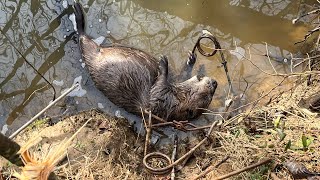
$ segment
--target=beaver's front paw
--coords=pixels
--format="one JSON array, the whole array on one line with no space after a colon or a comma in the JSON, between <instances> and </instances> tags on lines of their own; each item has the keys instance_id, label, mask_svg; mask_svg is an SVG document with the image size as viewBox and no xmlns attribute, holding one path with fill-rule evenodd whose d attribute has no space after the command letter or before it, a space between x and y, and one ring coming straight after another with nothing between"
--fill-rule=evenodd
<instances>
[{"instance_id":1,"label":"beaver's front paw","mask_svg":"<svg viewBox=\"0 0 320 180\"><path fill-rule=\"evenodd\" d=\"M160 56L159 68L161 73L161 74L166 75L168 74L168 60L167 56Z\"/></svg>"},{"instance_id":2,"label":"beaver's front paw","mask_svg":"<svg viewBox=\"0 0 320 180\"><path fill-rule=\"evenodd\" d=\"M191 66L195 64L197 56L196 54L191 52L190 50L188 53L188 56L187 65L190 65Z\"/></svg>"}]
</instances>

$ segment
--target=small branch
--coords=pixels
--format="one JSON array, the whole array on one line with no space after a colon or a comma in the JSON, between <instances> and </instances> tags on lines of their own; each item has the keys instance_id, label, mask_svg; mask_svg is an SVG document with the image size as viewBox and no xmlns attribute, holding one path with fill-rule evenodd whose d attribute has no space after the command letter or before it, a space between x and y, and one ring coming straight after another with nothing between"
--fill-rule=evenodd
<instances>
[{"instance_id":1,"label":"small branch","mask_svg":"<svg viewBox=\"0 0 320 180\"><path fill-rule=\"evenodd\" d=\"M252 169L257 167L268 163L271 162L271 159L267 159L265 160L264 160L260 162L254 164L238 170L232 172L222 176L216 178L213 180L220 180L228 178L241 173Z\"/></svg>"},{"instance_id":2,"label":"small branch","mask_svg":"<svg viewBox=\"0 0 320 180\"><path fill-rule=\"evenodd\" d=\"M33 122L41 115L47 110L60 100L67 95L72 91L80 85L77 83L75 84L69 89L52 102L46 107L42 110L36 115L32 118L26 123L16 131L8 137L11 139L12 139L17 135L24 129Z\"/></svg>"},{"instance_id":3,"label":"small branch","mask_svg":"<svg viewBox=\"0 0 320 180\"><path fill-rule=\"evenodd\" d=\"M309 71L312 71L311 66L311 60L309 54L310 53L307 53L309 64L308 62Z\"/></svg>"},{"instance_id":4,"label":"small branch","mask_svg":"<svg viewBox=\"0 0 320 180\"><path fill-rule=\"evenodd\" d=\"M173 138L174 144L174 146L171 158L171 161L174 162L176 157L177 151L178 139L176 134L175 133ZM174 180L175 178L175 166L173 166L171 173L171 180Z\"/></svg>"},{"instance_id":5,"label":"small branch","mask_svg":"<svg viewBox=\"0 0 320 180\"><path fill-rule=\"evenodd\" d=\"M290 63L290 72L293 73L293 56L291 52L290 55L291 56Z\"/></svg>"},{"instance_id":6,"label":"small branch","mask_svg":"<svg viewBox=\"0 0 320 180\"><path fill-rule=\"evenodd\" d=\"M308 31L308 33L304 36L304 40L294 43L294 44L298 44L304 42L314 33L320 30L320 26L317 27L312 30Z\"/></svg>"},{"instance_id":7,"label":"small branch","mask_svg":"<svg viewBox=\"0 0 320 180\"><path fill-rule=\"evenodd\" d=\"M311 11L296 18L292 20L293 25L294 24L300 19L303 17L307 16L311 14L315 14L320 12L320 9L316 9L312 11Z\"/></svg>"},{"instance_id":8,"label":"small branch","mask_svg":"<svg viewBox=\"0 0 320 180\"><path fill-rule=\"evenodd\" d=\"M309 59L313 59L318 58L320 57L320 55L315 55L317 56L313 56L311 57L305 58L301 61L293 66L293 68L295 68L305 62L309 60Z\"/></svg>"},{"instance_id":9,"label":"small branch","mask_svg":"<svg viewBox=\"0 0 320 180\"><path fill-rule=\"evenodd\" d=\"M144 156L148 155L147 154L148 148L150 144L150 140L152 127L151 128L152 124L152 118L151 111L149 111L149 115L148 124L145 123L146 133L145 147L144 152Z\"/></svg>"},{"instance_id":10,"label":"small branch","mask_svg":"<svg viewBox=\"0 0 320 180\"><path fill-rule=\"evenodd\" d=\"M275 68L271 62L268 49L268 45L265 41L266 51L266 55L270 64L272 67L275 73L275 74L279 74L278 73Z\"/></svg>"},{"instance_id":11,"label":"small branch","mask_svg":"<svg viewBox=\"0 0 320 180\"><path fill-rule=\"evenodd\" d=\"M171 170L172 167L176 166L176 165L184 160L188 157L199 147L209 138L214 127L218 125L220 126L220 121L214 121L211 126L206 135L204 139L202 140L194 147L181 157L177 160L173 162L169 165L165 167L159 168L154 168L150 166L149 166L147 162L149 158L156 157L160 157L168 159L169 159L170 162L172 160L169 158L167 158L167 156L161 153L157 152L150 153L143 157L143 163L147 171L153 174L164 174L168 172L168 170L172 171Z\"/></svg>"},{"instance_id":12,"label":"small branch","mask_svg":"<svg viewBox=\"0 0 320 180\"><path fill-rule=\"evenodd\" d=\"M152 119L153 117L156 121L157 120L162 123L166 123L167 121L151 113ZM146 110L144 110L144 113L148 114L150 113Z\"/></svg>"},{"instance_id":13,"label":"small branch","mask_svg":"<svg viewBox=\"0 0 320 180\"><path fill-rule=\"evenodd\" d=\"M217 168L223 163L230 158L228 157L230 156L227 156L224 158L219 162L215 165L210 167L203 172L193 179L194 180L195 180L199 179L203 177L212 171Z\"/></svg>"}]
</instances>

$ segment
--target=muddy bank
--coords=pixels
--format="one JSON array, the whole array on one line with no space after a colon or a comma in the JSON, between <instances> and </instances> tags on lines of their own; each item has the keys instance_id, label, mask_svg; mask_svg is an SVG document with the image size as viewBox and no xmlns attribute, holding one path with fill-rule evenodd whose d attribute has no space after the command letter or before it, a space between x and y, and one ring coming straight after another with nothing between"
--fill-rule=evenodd
<instances>
[{"instance_id":1,"label":"muddy bank","mask_svg":"<svg viewBox=\"0 0 320 180\"><path fill-rule=\"evenodd\" d=\"M36 158L42 158L60 142L65 139L71 137L88 119L93 118L80 132L74 140L68 150L67 156L58 164L54 172L59 179L81 179L85 178L92 179L141 179L149 176L143 172L141 161L143 154L143 144L141 140L128 124L125 119L114 118L95 110L90 110L65 118L56 124L51 126L42 120L37 121L15 139L19 144L23 145L27 140L40 134L43 140L29 151L35 154ZM10 175L12 166L1 158L1 167L5 169L3 173L6 176Z\"/></svg>"},{"instance_id":2,"label":"muddy bank","mask_svg":"<svg viewBox=\"0 0 320 180\"><path fill-rule=\"evenodd\" d=\"M270 157L273 162L240 174L233 178L238 179L269 179L275 175L281 179L285 178L292 179L291 175L285 166L287 161L296 161L302 163L312 172L320 172L319 156L320 158L320 118L317 112L312 111L305 105L308 100L320 91L320 78L317 74L312 79L311 85L307 85L307 78L296 78L296 83L289 91L275 93L271 102L266 106L254 107L226 121L222 127L216 128L206 143L196 150L181 170L175 175L180 179L188 179L195 177L206 169L228 156L229 159L206 176L206 179L211 179L242 168ZM67 156L56 167L54 171L58 179L80 179L84 178L93 179L160 179L166 177L160 177L146 173L142 163L145 137L137 134L125 119L111 117L96 110L88 110L73 116L64 118L55 125L50 125L44 120L37 121L15 139L21 146L30 138L41 134L42 141L32 148L31 152L35 153L35 157L43 157L60 142L64 139L69 137L89 119L93 118L77 136L68 149ZM200 131L198 139L191 142L179 142L177 156L181 157L184 153L196 145L203 137ZM10 176L14 169L19 171L16 167L1 159L2 174L6 177ZM168 146L150 150L153 151L161 151L170 156L172 152L172 146ZM303 136L309 141L307 147L303 141Z\"/></svg>"}]
</instances>

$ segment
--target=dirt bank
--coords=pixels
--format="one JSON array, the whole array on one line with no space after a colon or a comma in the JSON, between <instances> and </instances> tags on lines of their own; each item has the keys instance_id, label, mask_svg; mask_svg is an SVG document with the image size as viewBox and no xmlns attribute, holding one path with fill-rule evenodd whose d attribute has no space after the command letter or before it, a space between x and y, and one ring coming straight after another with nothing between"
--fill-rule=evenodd
<instances>
[{"instance_id":1,"label":"dirt bank","mask_svg":"<svg viewBox=\"0 0 320 180\"><path fill-rule=\"evenodd\" d=\"M320 119L318 114L310 111L306 105L306 101L320 91L319 76L314 76L312 84L308 86L306 78L298 79L296 84L289 91L276 95L267 106L251 108L225 122L223 127L216 129L208 141L196 151L181 171L176 174L179 179L189 179L200 173L209 166L216 163L229 155L229 159L205 177L208 179L237 170L268 157L272 159L272 163L238 175L236 179L270 179L271 174L280 177L280 179L291 176L283 164L289 160L303 163L310 171L320 172L319 156L320 158ZM57 124L51 126L43 120L39 120L18 136L15 140L22 146L30 137L41 135L42 141L32 148L31 152L35 153L35 157L43 157L60 142L64 139L69 137L89 119L93 118L77 136L68 149L67 156L56 166L55 173L58 179L144 179L157 179L166 178L147 174L142 164L144 144L144 137L139 136L129 125L125 119L114 118L95 110L90 110L65 118ZM3 176L10 176L14 169L19 171L16 167L1 159ZM195 145L195 143L183 143L179 145L178 157L182 156L185 151ZM172 146L163 151L170 155ZM303 141L304 136L309 142L306 146Z\"/></svg>"},{"instance_id":2,"label":"dirt bank","mask_svg":"<svg viewBox=\"0 0 320 180\"><path fill-rule=\"evenodd\" d=\"M43 157L60 142L66 138L68 138L89 119L93 119L84 127L73 141L71 145L68 149L67 157L56 167L55 173L59 179L119 179L140 179L143 177L149 177L143 171L141 161L143 153L143 144L141 140L132 130L124 119L114 118L104 114L96 110L89 110L67 118L50 127L47 123L36 122L29 128L15 139L19 144L23 145L30 138L41 134L42 140L39 144L32 148L31 152L34 152L38 158ZM7 165L3 159L2 162L6 169L5 175L11 174Z\"/></svg>"}]
</instances>

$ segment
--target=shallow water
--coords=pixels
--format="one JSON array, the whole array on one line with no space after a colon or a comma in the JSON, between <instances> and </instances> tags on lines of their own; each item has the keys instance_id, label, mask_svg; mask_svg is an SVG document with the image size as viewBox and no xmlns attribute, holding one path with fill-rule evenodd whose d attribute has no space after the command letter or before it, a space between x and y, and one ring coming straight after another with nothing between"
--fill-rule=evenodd
<instances>
[{"instance_id":1,"label":"shallow water","mask_svg":"<svg viewBox=\"0 0 320 180\"><path fill-rule=\"evenodd\" d=\"M268 76L256 68L248 61L244 60L243 56L250 58L252 62L267 72L274 72L266 56L266 44L277 72L289 72L289 62L283 62L284 58L290 58L290 52L295 56L299 54L300 47L292 44L302 39L308 28L306 24L300 22L294 25L291 22L298 14L311 8L313 1L295 1L233 0L229 1L189 0L165 0L161 1L149 0L128 0L118 1L90 0L81 2L84 6L87 13L87 33L94 38L105 37L103 44L119 43L141 49L157 57L163 54L168 56L171 66L178 71L187 56L187 52L192 49L202 30L206 29L213 33L219 40L226 56L231 77L236 95L246 92L241 103L249 102L273 87L281 79ZM36 0L22 1L8 0L0 2L0 27L33 66L53 84L57 91L58 96L64 90L72 86L74 80L81 80L82 88L81 92L60 102L45 114L58 119L61 115L65 115L92 108L99 108L116 115L129 116L124 112L111 104L94 86L82 61L76 40L77 36L69 17L72 13L72 1L42 1ZM53 91L31 68L12 47L4 36L0 33L0 129L4 133L9 134L45 107L53 99ZM200 72L218 80L219 85L210 108L215 111L222 111L228 92L228 87L226 77L218 56L207 58L199 54L194 73ZM250 88L246 89L246 80Z\"/></svg>"}]
</instances>

